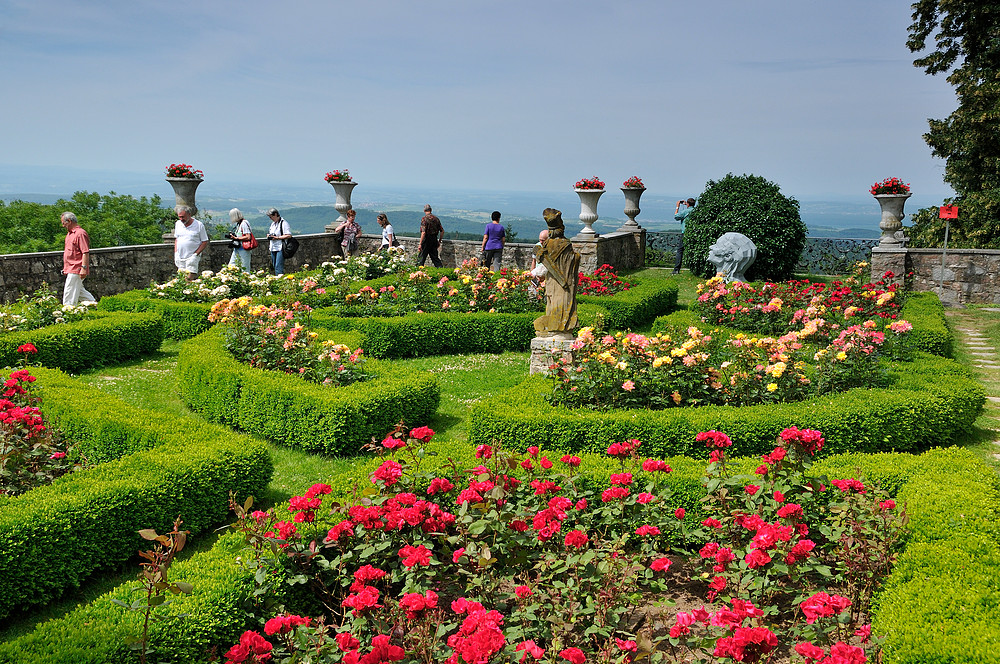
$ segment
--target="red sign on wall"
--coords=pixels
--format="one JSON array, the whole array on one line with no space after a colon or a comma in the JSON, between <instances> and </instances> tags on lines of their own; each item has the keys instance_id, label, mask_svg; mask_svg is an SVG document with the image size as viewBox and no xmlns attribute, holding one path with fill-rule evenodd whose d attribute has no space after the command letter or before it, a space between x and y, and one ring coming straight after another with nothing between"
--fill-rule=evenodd
<instances>
[{"instance_id":1,"label":"red sign on wall","mask_svg":"<svg viewBox=\"0 0 1000 664\"><path fill-rule=\"evenodd\" d=\"M958 206L952 205L940 206L939 218L944 219L957 219L958 215Z\"/></svg>"}]
</instances>

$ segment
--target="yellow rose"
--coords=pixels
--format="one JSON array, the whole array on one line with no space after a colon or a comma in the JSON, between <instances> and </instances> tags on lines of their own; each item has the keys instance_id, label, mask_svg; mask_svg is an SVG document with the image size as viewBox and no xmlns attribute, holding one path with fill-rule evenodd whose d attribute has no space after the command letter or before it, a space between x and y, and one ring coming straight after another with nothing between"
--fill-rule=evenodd
<instances>
[{"instance_id":1,"label":"yellow rose","mask_svg":"<svg viewBox=\"0 0 1000 664\"><path fill-rule=\"evenodd\" d=\"M774 392L778 389L778 385L774 383L769 383L766 387L766 389L770 392Z\"/></svg>"}]
</instances>

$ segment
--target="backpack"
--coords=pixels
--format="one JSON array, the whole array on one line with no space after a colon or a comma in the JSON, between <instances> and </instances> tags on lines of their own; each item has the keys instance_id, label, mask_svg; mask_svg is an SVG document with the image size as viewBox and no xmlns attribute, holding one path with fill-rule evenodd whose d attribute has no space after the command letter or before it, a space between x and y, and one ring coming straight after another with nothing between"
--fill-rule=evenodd
<instances>
[{"instance_id":1,"label":"backpack","mask_svg":"<svg viewBox=\"0 0 1000 664\"><path fill-rule=\"evenodd\" d=\"M289 259L293 257L299 247L299 241L293 237L283 240L282 254L285 259Z\"/></svg>"}]
</instances>

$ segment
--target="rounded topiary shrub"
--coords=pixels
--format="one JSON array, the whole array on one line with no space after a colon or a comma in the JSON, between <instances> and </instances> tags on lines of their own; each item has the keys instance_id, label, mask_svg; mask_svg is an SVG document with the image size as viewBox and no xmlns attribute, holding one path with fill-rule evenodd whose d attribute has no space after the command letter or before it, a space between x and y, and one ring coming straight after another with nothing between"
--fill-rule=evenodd
<instances>
[{"instance_id":1,"label":"rounded topiary shrub","mask_svg":"<svg viewBox=\"0 0 1000 664\"><path fill-rule=\"evenodd\" d=\"M791 278L806 240L807 227L800 217L798 201L782 194L776 184L758 176L729 174L718 181L709 181L696 206L688 217L684 238L684 262L693 273L703 277L714 276L717 268L707 260L709 248L719 237L728 232L740 233L751 239L757 247L756 260L746 274L748 280L784 281Z\"/></svg>"}]
</instances>

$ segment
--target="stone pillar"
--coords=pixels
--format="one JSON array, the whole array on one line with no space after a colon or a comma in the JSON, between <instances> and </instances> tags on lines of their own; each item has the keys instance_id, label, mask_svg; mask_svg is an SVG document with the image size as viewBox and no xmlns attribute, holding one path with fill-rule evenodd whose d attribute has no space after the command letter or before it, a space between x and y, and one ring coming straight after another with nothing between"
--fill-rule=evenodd
<instances>
[{"instance_id":1,"label":"stone pillar","mask_svg":"<svg viewBox=\"0 0 1000 664\"><path fill-rule=\"evenodd\" d=\"M574 248L581 256L579 271L586 274L592 273L598 267L602 264L599 260L599 243L604 241L604 237L600 237L596 235L587 235L579 234L570 239Z\"/></svg>"},{"instance_id":2,"label":"stone pillar","mask_svg":"<svg viewBox=\"0 0 1000 664\"><path fill-rule=\"evenodd\" d=\"M534 374L541 372L556 360L563 359L572 361L573 357L572 345L575 339L554 337L535 337L530 344L531 351L529 373Z\"/></svg>"},{"instance_id":3,"label":"stone pillar","mask_svg":"<svg viewBox=\"0 0 1000 664\"><path fill-rule=\"evenodd\" d=\"M907 249L896 247L884 247L880 245L872 248L871 263L871 273L873 282L888 270L894 274L892 281L902 286L904 282L904 277L906 270Z\"/></svg>"}]
</instances>

